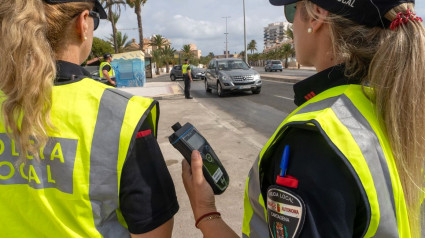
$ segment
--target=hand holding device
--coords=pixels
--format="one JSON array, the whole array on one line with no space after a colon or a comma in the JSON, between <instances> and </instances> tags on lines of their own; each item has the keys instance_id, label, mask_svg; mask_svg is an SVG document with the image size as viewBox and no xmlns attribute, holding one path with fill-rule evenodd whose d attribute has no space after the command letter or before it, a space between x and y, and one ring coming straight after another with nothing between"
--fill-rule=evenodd
<instances>
[{"instance_id":1,"label":"hand holding device","mask_svg":"<svg viewBox=\"0 0 425 238\"><path fill-rule=\"evenodd\" d=\"M170 143L182 154L189 164L191 164L191 155L193 150L197 150L199 151L203 161L203 173L206 180L212 188L215 194L220 194L224 192L228 186L229 182L229 177L225 169L221 163L217 156L208 142L199 132L194 126L187 122L183 127L178 122L172 126L173 130L175 131L169 138Z\"/></svg>"}]
</instances>

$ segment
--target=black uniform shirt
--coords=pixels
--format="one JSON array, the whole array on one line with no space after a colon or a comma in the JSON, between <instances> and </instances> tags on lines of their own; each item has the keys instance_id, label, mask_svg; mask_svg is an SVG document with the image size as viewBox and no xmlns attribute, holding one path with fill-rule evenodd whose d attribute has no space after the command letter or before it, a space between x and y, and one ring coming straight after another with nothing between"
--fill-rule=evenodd
<instances>
[{"instance_id":1,"label":"black uniform shirt","mask_svg":"<svg viewBox=\"0 0 425 238\"><path fill-rule=\"evenodd\" d=\"M121 177L119 198L121 211L127 223L129 231L134 234L139 234L151 231L163 224L174 216L177 212L179 208L173 182L168 170L156 139L152 134L147 133L150 128L149 123L146 122L137 130L146 132L139 138L137 138L128 158L124 164ZM57 61L58 75L55 85L71 83L83 79L82 75L90 77L90 73L78 65L62 61Z\"/></svg>"},{"instance_id":2,"label":"black uniform shirt","mask_svg":"<svg viewBox=\"0 0 425 238\"><path fill-rule=\"evenodd\" d=\"M109 72L111 69L112 68L108 65L104 65L102 69L102 71L105 70Z\"/></svg>"},{"instance_id":3,"label":"black uniform shirt","mask_svg":"<svg viewBox=\"0 0 425 238\"><path fill-rule=\"evenodd\" d=\"M328 144L319 131L306 128L293 127L287 130L286 134L275 145L270 151L273 151L268 158L263 161L261 167L264 174L264 178L261 184L261 191L264 199L268 198L266 194L268 186L275 184L276 177L280 172L280 163L285 145L289 145L290 151L287 174L296 178L300 182L297 189L290 189L299 195L304 201L306 205L306 218L300 237L303 238L362 237L367 221L367 215L371 211L363 199L356 180L343 161ZM350 80L344 76L344 66L335 66L314 75L294 85L295 97L295 103L299 106L311 98L327 89L337 86L348 84L359 84L360 80Z\"/></svg>"}]
</instances>

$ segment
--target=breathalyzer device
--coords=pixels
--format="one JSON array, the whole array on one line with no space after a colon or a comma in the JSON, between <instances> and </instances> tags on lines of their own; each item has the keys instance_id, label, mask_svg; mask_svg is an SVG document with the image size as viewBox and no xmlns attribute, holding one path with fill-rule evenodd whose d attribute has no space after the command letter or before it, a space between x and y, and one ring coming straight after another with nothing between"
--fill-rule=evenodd
<instances>
[{"instance_id":1,"label":"breathalyzer device","mask_svg":"<svg viewBox=\"0 0 425 238\"><path fill-rule=\"evenodd\" d=\"M229 177L225 169L215 153L212 148L207 141L191 123L187 123L183 126L178 122L171 126L174 132L169 138L170 143L182 154L189 164L191 164L191 155L193 150L197 150L199 151L203 161L203 173L205 178L212 188L215 194L220 194L225 191L229 184Z\"/></svg>"}]
</instances>

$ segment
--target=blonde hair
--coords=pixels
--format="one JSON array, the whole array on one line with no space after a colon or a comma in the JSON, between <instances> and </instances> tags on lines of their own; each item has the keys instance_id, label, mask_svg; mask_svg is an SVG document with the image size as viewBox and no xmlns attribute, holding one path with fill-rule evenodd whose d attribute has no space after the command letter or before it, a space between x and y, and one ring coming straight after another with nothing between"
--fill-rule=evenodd
<instances>
[{"instance_id":1,"label":"blonde hair","mask_svg":"<svg viewBox=\"0 0 425 238\"><path fill-rule=\"evenodd\" d=\"M53 83L56 76L55 53L59 50L60 44L66 35L64 31L72 18L77 13L93 7L93 3L72 3L49 5L44 3L40 0L0 0L0 57L3 61L0 65L0 89L4 95L4 100L2 104L2 118L5 124L6 131L10 137L16 141L21 152L21 159L25 158L27 154L38 156L39 148L44 147L48 140L47 131L52 128L49 117L52 103L51 99Z\"/></svg>"},{"instance_id":2,"label":"blonde hair","mask_svg":"<svg viewBox=\"0 0 425 238\"><path fill-rule=\"evenodd\" d=\"M333 44L333 54L339 62L344 62L346 67L346 76L351 77L358 77L363 79L363 84L374 88L375 95L372 99L375 103L376 109L388 136L402 185L409 214L409 220L412 237L420 237L420 227L421 217L420 204L424 194L423 190L424 186L425 144L425 93L425 28L421 22L409 20L407 24L400 25L396 30L384 29L378 27L368 28L338 15L330 14L327 20L330 30L330 37ZM384 17L393 22L399 12L405 13L408 9L413 10L413 4L404 3L389 11ZM317 18L313 11L313 3L308 0L304 0L305 9L311 17Z\"/></svg>"}]
</instances>

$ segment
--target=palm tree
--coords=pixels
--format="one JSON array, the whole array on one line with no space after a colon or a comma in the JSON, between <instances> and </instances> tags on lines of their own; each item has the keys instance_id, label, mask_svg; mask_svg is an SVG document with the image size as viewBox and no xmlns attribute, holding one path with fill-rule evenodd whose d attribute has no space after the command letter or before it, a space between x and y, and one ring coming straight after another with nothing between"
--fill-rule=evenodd
<instances>
[{"instance_id":1,"label":"palm tree","mask_svg":"<svg viewBox=\"0 0 425 238\"><path fill-rule=\"evenodd\" d=\"M141 10L143 5L148 1L146 0L126 0L127 3L130 7L135 9L135 13L137 16L138 27L139 33L140 48L143 52L143 35L142 18L142 14Z\"/></svg>"},{"instance_id":2,"label":"palm tree","mask_svg":"<svg viewBox=\"0 0 425 238\"><path fill-rule=\"evenodd\" d=\"M121 35L123 34L119 31L117 31L116 39L118 51L118 53L122 53L124 52L124 48L130 44L132 42L128 42L128 38L127 34ZM114 48L115 48L113 36L111 33L111 37L107 39Z\"/></svg>"},{"instance_id":3,"label":"palm tree","mask_svg":"<svg viewBox=\"0 0 425 238\"><path fill-rule=\"evenodd\" d=\"M112 26L112 34L114 45L114 49L115 53L119 53L118 48L115 47L116 46L118 45L116 41L117 34L117 30L116 25L117 21L115 21L116 17L120 15L121 11L121 5L122 5L126 6L124 0L101 0L101 4L102 3L104 8L108 10L108 20L111 22Z\"/></svg>"},{"instance_id":4,"label":"palm tree","mask_svg":"<svg viewBox=\"0 0 425 238\"><path fill-rule=\"evenodd\" d=\"M154 47L156 47L156 49L161 49L165 46L167 45L167 40L161 35L155 35L151 38L151 42L150 45Z\"/></svg>"},{"instance_id":5,"label":"palm tree","mask_svg":"<svg viewBox=\"0 0 425 238\"><path fill-rule=\"evenodd\" d=\"M251 40L247 47L248 48L246 49L251 51L251 54L253 54L253 51L257 51L256 44L257 44L255 40Z\"/></svg>"},{"instance_id":6,"label":"palm tree","mask_svg":"<svg viewBox=\"0 0 425 238\"><path fill-rule=\"evenodd\" d=\"M294 39L292 26L289 26L285 32L286 37L293 41L293 39Z\"/></svg>"},{"instance_id":7,"label":"palm tree","mask_svg":"<svg viewBox=\"0 0 425 238\"><path fill-rule=\"evenodd\" d=\"M278 50L281 57L281 58L285 58L285 68L288 68L288 58L290 57L294 54L294 50L291 44L287 43L288 44L283 44Z\"/></svg>"},{"instance_id":8,"label":"palm tree","mask_svg":"<svg viewBox=\"0 0 425 238\"><path fill-rule=\"evenodd\" d=\"M165 61L166 67L166 73L169 73L169 64L173 62L174 62L174 55L176 51L175 49L167 45L162 50L163 60Z\"/></svg>"},{"instance_id":9,"label":"palm tree","mask_svg":"<svg viewBox=\"0 0 425 238\"><path fill-rule=\"evenodd\" d=\"M162 51L161 49L157 49L152 51L152 59L156 64L156 74L159 75L160 73L159 68L161 68L163 64L163 56Z\"/></svg>"},{"instance_id":10,"label":"palm tree","mask_svg":"<svg viewBox=\"0 0 425 238\"><path fill-rule=\"evenodd\" d=\"M294 48L293 43L294 45L293 40L294 40L293 29L292 25L290 26L289 26L285 32L286 37L290 39L292 43L291 42L292 48ZM292 57L295 57L295 50L293 50ZM298 63L297 62L298 68L298 69L300 68L300 64Z\"/></svg>"},{"instance_id":11,"label":"palm tree","mask_svg":"<svg viewBox=\"0 0 425 238\"><path fill-rule=\"evenodd\" d=\"M208 57L213 58L215 57L213 56L215 56L213 52L209 52Z\"/></svg>"},{"instance_id":12,"label":"palm tree","mask_svg":"<svg viewBox=\"0 0 425 238\"><path fill-rule=\"evenodd\" d=\"M190 60L193 58L193 53L189 44L185 45L184 44L181 50L183 54L183 57Z\"/></svg>"}]
</instances>

